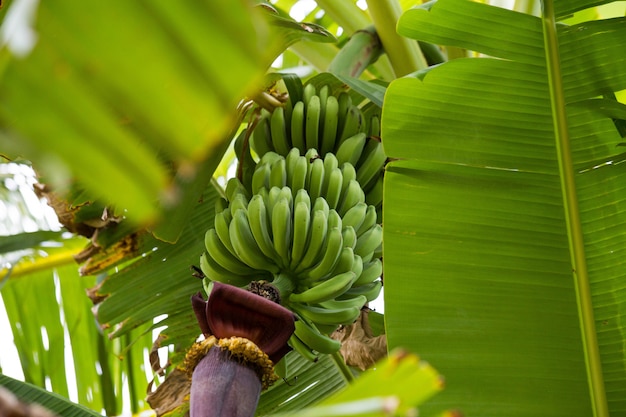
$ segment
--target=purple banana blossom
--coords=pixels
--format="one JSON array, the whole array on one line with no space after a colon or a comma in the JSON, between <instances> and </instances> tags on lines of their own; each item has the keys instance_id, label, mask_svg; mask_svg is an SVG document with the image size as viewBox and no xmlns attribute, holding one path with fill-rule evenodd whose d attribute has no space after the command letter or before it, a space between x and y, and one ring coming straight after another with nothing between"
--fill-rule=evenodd
<instances>
[{"instance_id":1,"label":"purple banana blossom","mask_svg":"<svg viewBox=\"0 0 626 417\"><path fill-rule=\"evenodd\" d=\"M287 343L295 329L293 312L274 302L240 288L221 283L215 282L206 302L199 293L191 297L192 305L202 333L207 337L212 335L219 339L242 337L251 341L268 356L275 365L291 349ZM190 417L250 417L254 415L262 386L261 381L255 370L236 360L232 360L228 352L214 346L198 364L193 372L190 403Z\"/></svg>"}]
</instances>

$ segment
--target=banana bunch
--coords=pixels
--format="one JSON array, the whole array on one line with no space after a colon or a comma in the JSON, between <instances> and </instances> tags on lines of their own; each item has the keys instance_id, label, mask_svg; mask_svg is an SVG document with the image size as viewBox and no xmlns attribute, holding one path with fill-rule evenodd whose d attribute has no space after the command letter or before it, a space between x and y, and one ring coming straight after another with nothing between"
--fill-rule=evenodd
<instances>
[{"instance_id":1,"label":"banana bunch","mask_svg":"<svg viewBox=\"0 0 626 417\"><path fill-rule=\"evenodd\" d=\"M285 157L271 151L264 154L256 167L252 177L251 191L256 193L263 188L269 189L273 187L290 187L294 195L301 189L306 189L313 202L319 197L323 197L331 208L336 210L341 216L358 203L365 203L366 196L358 180L358 174L351 163L345 162L340 165L337 156L328 152L322 160L315 149L309 149L305 155L301 156L297 148L293 148Z\"/></svg>"},{"instance_id":2,"label":"banana bunch","mask_svg":"<svg viewBox=\"0 0 626 417\"><path fill-rule=\"evenodd\" d=\"M257 157L256 165L249 151L236 153L247 162L248 172L242 176L244 183L234 178L229 181L225 190L226 198L216 201L214 225L205 235L206 252L201 256L200 265L205 277L205 287L213 280L245 288L255 281L268 281L279 291L281 304L293 311L298 319L289 344L305 358L316 361L317 355L337 352L342 344L328 336L339 326L354 323L366 303L378 297L382 287L382 232L381 219L383 174L386 158L380 139L380 119L375 115L366 119L360 108L352 103L352 97L344 91L334 96L327 85L318 90L311 83L305 87L298 81L297 85L291 84L288 101L271 113L265 110L250 137L250 145ZM239 140L240 151L244 150L244 140ZM245 131L239 138L248 139Z\"/></svg>"},{"instance_id":3,"label":"banana bunch","mask_svg":"<svg viewBox=\"0 0 626 417\"><path fill-rule=\"evenodd\" d=\"M271 180L278 185L260 185L251 196L237 179L229 180L226 190L228 201L221 199L217 201L214 227L205 233L206 252L201 256L200 266L207 279L244 287L254 281L267 280L276 286L281 295L281 303L296 313L299 318L291 345L306 357L312 358L317 353L333 353L341 346L327 335L339 325L351 323L356 320L364 304L376 298L380 294L382 266L379 254L382 243L382 226L378 224L375 207L366 204L360 186L345 191L337 190L337 194L356 193L355 202L341 214L321 194L312 199L305 186L295 190L286 184L286 173L272 175L272 168L279 166L287 170L286 159L276 154L268 174L281 180ZM307 179L308 162L299 155L296 160L306 162L301 176ZM339 188L343 181L343 173L335 166L335 173L339 173ZM335 205L343 208L340 198Z\"/></svg>"},{"instance_id":4,"label":"banana bunch","mask_svg":"<svg viewBox=\"0 0 626 417\"><path fill-rule=\"evenodd\" d=\"M261 157L270 152L274 152L285 157L295 148L303 155L310 149L317 149L322 158L331 153L335 155L340 165L347 162L353 165L357 173L357 179L366 194L380 183L382 187L382 172L387 159L380 140L380 120L376 114L366 121L359 107L353 104L351 96L344 91L335 96L330 93L329 85L325 85L317 93L315 85L307 84L301 92L295 92L296 97L292 100L292 93L283 107L278 107L271 113L264 109L258 124L251 135L252 150ZM379 203L374 206L380 207Z\"/></svg>"}]
</instances>

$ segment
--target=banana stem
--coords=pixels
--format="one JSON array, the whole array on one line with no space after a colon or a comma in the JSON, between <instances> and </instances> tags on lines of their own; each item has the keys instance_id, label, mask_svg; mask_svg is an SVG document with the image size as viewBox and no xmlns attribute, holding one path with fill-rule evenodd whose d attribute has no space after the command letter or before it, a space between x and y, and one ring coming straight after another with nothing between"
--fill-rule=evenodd
<instances>
[{"instance_id":1,"label":"banana stem","mask_svg":"<svg viewBox=\"0 0 626 417\"><path fill-rule=\"evenodd\" d=\"M340 352L335 352L330 355L334 362L336 366L348 384L352 384L355 380L355 376L346 364Z\"/></svg>"},{"instance_id":2,"label":"banana stem","mask_svg":"<svg viewBox=\"0 0 626 417\"><path fill-rule=\"evenodd\" d=\"M371 64L375 62L382 53L382 45L374 27L370 26L368 28L355 32L348 42L344 46L335 57L329 66L328 71L338 75L342 75L356 78Z\"/></svg>"},{"instance_id":3,"label":"banana stem","mask_svg":"<svg viewBox=\"0 0 626 417\"><path fill-rule=\"evenodd\" d=\"M394 69L396 77L400 77L418 70L427 68L428 65L419 47L418 43L413 40L400 36L396 31L396 26L399 18L402 13L402 8L397 0L368 0L367 3L369 12L371 16L386 53Z\"/></svg>"},{"instance_id":4,"label":"banana stem","mask_svg":"<svg viewBox=\"0 0 626 417\"><path fill-rule=\"evenodd\" d=\"M293 292L295 288L294 281L290 275L281 273L275 277L271 284L275 286L278 290L280 294L280 299L284 300L288 299L289 295Z\"/></svg>"}]
</instances>

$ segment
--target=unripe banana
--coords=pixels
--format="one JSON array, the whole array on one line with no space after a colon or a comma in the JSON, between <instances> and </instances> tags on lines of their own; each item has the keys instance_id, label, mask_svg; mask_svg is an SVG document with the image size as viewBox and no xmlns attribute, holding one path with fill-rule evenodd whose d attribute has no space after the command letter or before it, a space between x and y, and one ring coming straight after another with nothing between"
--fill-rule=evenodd
<instances>
[{"instance_id":1,"label":"unripe banana","mask_svg":"<svg viewBox=\"0 0 626 417\"><path fill-rule=\"evenodd\" d=\"M285 159L281 157L281 158L276 161L271 165L271 169L270 173L269 182L270 187L279 187L281 188L287 185L287 172L286 170Z\"/></svg>"},{"instance_id":2,"label":"unripe banana","mask_svg":"<svg viewBox=\"0 0 626 417\"><path fill-rule=\"evenodd\" d=\"M358 238L355 249L355 253L362 257L364 262L368 262L372 257L375 250L381 245L382 241L382 225L376 224Z\"/></svg>"},{"instance_id":3,"label":"unripe banana","mask_svg":"<svg viewBox=\"0 0 626 417\"><path fill-rule=\"evenodd\" d=\"M366 139L366 133L358 133L344 140L339 146L336 153L336 157L340 165L347 162L355 167L363 151L365 145Z\"/></svg>"},{"instance_id":4,"label":"unripe banana","mask_svg":"<svg viewBox=\"0 0 626 417\"><path fill-rule=\"evenodd\" d=\"M382 207L383 195L383 173L381 172L378 177L374 183L369 183L372 185L366 190L364 189L366 193L365 196L367 204L369 204L378 208Z\"/></svg>"},{"instance_id":5,"label":"unripe banana","mask_svg":"<svg viewBox=\"0 0 626 417\"><path fill-rule=\"evenodd\" d=\"M341 92L337 98L338 102L338 109L337 113L338 117L337 133L334 140L333 151L339 143L339 139L343 131L349 111L352 106L352 100L349 94L345 92Z\"/></svg>"},{"instance_id":6,"label":"unripe banana","mask_svg":"<svg viewBox=\"0 0 626 417\"><path fill-rule=\"evenodd\" d=\"M306 116L305 139L306 148L304 149L318 148L319 142L318 144L321 110L320 99L317 95L311 96L311 98L306 109Z\"/></svg>"},{"instance_id":7,"label":"unripe banana","mask_svg":"<svg viewBox=\"0 0 626 417\"><path fill-rule=\"evenodd\" d=\"M263 197L259 193L253 196L248 205L248 220L251 231L261 251L265 256L278 262L280 259L274 248L270 230L270 221Z\"/></svg>"},{"instance_id":8,"label":"unripe banana","mask_svg":"<svg viewBox=\"0 0 626 417\"><path fill-rule=\"evenodd\" d=\"M301 189L296 192L296 195L293 203L294 207L299 203L305 203L305 204L310 212L311 208L311 199L306 189Z\"/></svg>"},{"instance_id":9,"label":"unripe banana","mask_svg":"<svg viewBox=\"0 0 626 417\"><path fill-rule=\"evenodd\" d=\"M357 296L365 296L368 302L375 300L379 295L383 285L381 280L378 280L362 285L355 287L354 286L338 297L338 300L347 300Z\"/></svg>"},{"instance_id":10,"label":"unripe banana","mask_svg":"<svg viewBox=\"0 0 626 417\"><path fill-rule=\"evenodd\" d=\"M336 210L332 209L329 211L328 218L328 224L329 230L332 228L338 228L339 230L343 230L342 220L340 216L337 212Z\"/></svg>"},{"instance_id":11,"label":"unripe banana","mask_svg":"<svg viewBox=\"0 0 626 417\"><path fill-rule=\"evenodd\" d=\"M356 277L352 271L348 271L343 273L333 276L316 284L312 287L300 293L292 293L289 297L289 302L312 303L316 303L333 299L344 293L350 288Z\"/></svg>"},{"instance_id":12,"label":"unripe banana","mask_svg":"<svg viewBox=\"0 0 626 417\"><path fill-rule=\"evenodd\" d=\"M238 258L251 267L255 269L268 271L276 274L279 270L277 265L263 254L255 240L250 228L246 211L242 210L237 210L234 214L229 229L229 233L231 242Z\"/></svg>"},{"instance_id":13,"label":"unripe banana","mask_svg":"<svg viewBox=\"0 0 626 417\"><path fill-rule=\"evenodd\" d=\"M286 163L287 177L288 179L292 178L295 167L299 157L300 157L300 150L297 148L292 148L289 152L285 158ZM289 179L288 183L290 183Z\"/></svg>"},{"instance_id":14,"label":"unripe banana","mask_svg":"<svg viewBox=\"0 0 626 417\"><path fill-rule=\"evenodd\" d=\"M252 183L251 187L252 193L256 193L262 188L269 188L269 181L271 170L270 164L259 164L255 169L252 178Z\"/></svg>"},{"instance_id":15,"label":"unripe banana","mask_svg":"<svg viewBox=\"0 0 626 417\"><path fill-rule=\"evenodd\" d=\"M355 254L354 257L352 268L352 272L354 273L357 278L359 278L362 273L363 269L363 262L362 258L358 255ZM355 283L351 284L354 285L354 284Z\"/></svg>"},{"instance_id":16,"label":"unripe banana","mask_svg":"<svg viewBox=\"0 0 626 417\"><path fill-rule=\"evenodd\" d=\"M254 280L259 279L260 275L259 274L247 275L241 275L227 270L223 268L212 259L207 253L203 253L200 258L200 267L204 275L211 281L216 281L240 287L244 287Z\"/></svg>"},{"instance_id":17,"label":"unripe banana","mask_svg":"<svg viewBox=\"0 0 626 417\"><path fill-rule=\"evenodd\" d=\"M322 257L314 267L304 271L301 275L307 280L314 281L322 279L328 276L332 271L341 253L343 245L343 240L340 227L329 228Z\"/></svg>"},{"instance_id":18,"label":"unripe banana","mask_svg":"<svg viewBox=\"0 0 626 417\"><path fill-rule=\"evenodd\" d=\"M387 158L381 142L371 138L366 144L360 159L357 165L357 176L356 178L364 189L368 189L372 187L374 182L378 179L380 173L383 171Z\"/></svg>"},{"instance_id":19,"label":"unripe banana","mask_svg":"<svg viewBox=\"0 0 626 417\"><path fill-rule=\"evenodd\" d=\"M230 201L230 205L229 205L231 213L234 213L239 210L247 211L248 201L248 200L245 195L241 194L236 194L234 198Z\"/></svg>"},{"instance_id":20,"label":"unripe banana","mask_svg":"<svg viewBox=\"0 0 626 417\"><path fill-rule=\"evenodd\" d=\"M284 107L278 107L272 112L270 123L270 129L272 137L272 143L277 153L281 155L286 155L292 147L288 137L287 127L285 119Z\"/></svg>"},{"instance_id":21,"label":"unripe banana","mask_svg":"<svg viewBox=\"0 0 626 417\"><path fill-rule=\"evenodd\" d=\"M331 171L326 180L326 175L324 179L325 185L323 188L323 195L327 201L329 206L334 209L338 206L341 196L344 177L340 169L336 168Z\"/></svg>"},{"instance_id":22,"label":"unripe banana","mask_svg":"<svg viewBox=\"0 0 626 417\"><path fill-rule=\"evenodd\" d=\"M353 248L344 245L341 252L341 253L337 262L330 276L338 275L352 270L354 265L355 259ZM355 274L355 276L359 276Z\"/></svg>"},{"instance_id":23,"label":"unripe banana","mask_svg":"<svg viewBox=\"0 0 626 417\"><path fill-rule=\"evenodd\" d=\"M314 210L312 216L310 231L310 236L307 247L302 259L295 267L295 272L299 274L299 273L313 265L319 257L325 243L328 227L328 218L326 213L322 210Z\"/></svg>"},{"instance_id":24,"label":"unripe banana","mask_svg":"<svg viewBox=\"0 0 626 417\"><path fill-rule=\"evenodd\" d=\"M341 145L346 139L362 131L363 127L363 117L362 113L359 108L355 106L351 106L348 111L346 115L342 130L340 136L338 141L337 139L337 146Z\"/></svg>"},{"instance_id":25,"label":"unripe banana","mask_svg":"<svg viewBox=\"0 0 626 417\"><path fill-rule=\"evenodd\" d=\"M274 248L281 258L283 268L288 268L290 264L291 256L292 228L293 228L291 211L289 201L283 198L282 197L275 205L272 212L272 227Z\"/></svg>"},{"instance_id":26,"label":"unripe banana","mask_svg":"<svg viewBox=\"0 0 626 417\"><path fill-rule=\"evenodd\" d=\"M242 183L236 178L232 178L228 180L225 191L226 197L228 201L233 201L236 195L240 194L244 196L248 199L249 197L248 193Z\"/></svg>"},{"instance_id":27,"label":"unripe banana","mask_svg":"<svg viewBox=\"0 0 626 417\"><path fill-rule=\"evenodd\" d=\"M309 169L307 181L307 188L311 199L315 201L319 197L322 195L322 190L324 179L325 174L324 169L324 163L322 159L317 158L309 165Z\"/></svg>"},{"instance_id":28,"label":"unripe banana","mask_svg":"<svg viewBox=\"0 0 626 417\"><path fill-rule=\"evenodd\" d=\"M375 137L380 138L380 119L378 115L375 115L370 118L368 136L371 137Z\"/></svg>"},{"instance_id":29,"label":"unripe banana","mask_svg":"<svg viewBox=\"0 0 626 417\"><path fill-rule=\"evenodd\" d=\"M299 315L311 321L315 324L332 325L340 324L341 325L348 325L353 323L360 315L360 309L356 307L351 307L340 309L330 309L319 306L311 306L299 303L290 303L290 307Z\"/></svg>"},{"instance_id":30,"label":"unripe banana","mask_svg":"<svg viewBox=\"0 0 626 417\"><path fill-rule=\"evenodd\" d=\"M367 208L362 224L356 229L357 237L360 237L367 231L377 223L377 215L376 208L370 204Z\"/></svg>"},{"instance_id":31,"label":"unripe banana","mask_svg":"<svg viewBox=\"0 0 626 417\"><path fill-rule=\"evenodd\" d=\"M271 135L270 120L269 116L265 116L260 118L258 124L254 129L251 135L251 146L252 148L259 158L267 152L274 151L274 147L272 142ZM250 129L250 126L247 128Z\"/></svg>"},{"instance_id":32,"label":"unripe banana","mask_svg":"<svg viewBox=\"0 0 626 417\"><path fill-rule=\"evenodd\" d=\"M290 178L291 182L289 185L294 193L298 191L297 190L305 188L308 170L308 163L305 156L300 156L296 162L293 173L293 176Z\"/></svg>"},{"instance_id":33,"label":"unripe banana","mask_svg":"<svg viewBox=\"0 0 626 417\"><path fill-rule=\"evenodd\" d=\"M227 209L228 209L228 201L223 198L216 198L215 203L215 214L219 213Z\"/></svg>"},{"instance_id":34,"label":"unripe banana","mask_svg":"<svg viewBox=\"0 0 626 417\"><path fill-rule=\"evenodd\" d=\"M301 153L305 153L303 151L306 145L304 136L306 119L305 118L305 105L302 101L298 101L294 107L292 113L292 119L290 128L291 136L292 147L299 149Z\"/></svg>"},{"instance_id":35,"label":"unripe banana","mask_svg":"<svg viewBox=\"0 0 626 417\"><path fill-rule=\"evenodd\" d=\"M308 104L313 96L316 96L317 90L316 92L316 87L312 84L308 83L310 84L305 85L303 90L303 94L302 101L303 102L308 105Z\"/></svg>"},{"instance_id":36,"label":"unripe banana","mask_svg":"<svg viewBox=\"0 0 626 417\"><path fill-rule=\"evenodd\" d=\"M355 180L351 180L348 185L347 189L343 193L341 201L337 210L339 214L343 216L350 209L360 203L365 203L365 196L360 184Z\"/></svg>"},{"instance_id":37,"label":"unripe banana","mask_svg":"<svg viewBox=\"0 0 626 417\"><path fill-rule=\"evenodd\" d=\"M208 253L209 257L224 269L238 275L250 275L254 273L254 270L242 262L239 258L235 256L226 248L217 235L216 230L212 228L205 233L205 247Z\"/></svg>"},{"instance_id":38,"label":"unripe banana","mask_svg":"<svg viewBox=\"0 0 626 417\"><path fill-rule=\"evenodd\" d=\"M230 210L224 210L216 214L214 218L214 226L217 234L223 244L232 254L236 256L236 253L234 249L230 240L229 229L230 224L232 219L232 214Z\"/></svg>"},{"instance_id":39,"label":"unripe banana","mask_svg":"<svg viewBox=\"0 0 626 417\"><path fill-rule=\"evenodd\" d=\"M355 249L357 242L357 238L356 233L353 227L351 226L345 226L344 224L342 232L343 243L344 247L349 247L353 249ZM343 219L342 222L343 224Z\"/></svg>"},{"instance_id":40,"label":"unripe banana","mask_svg":"<svg viewBox=\"0 0 626 417\"><path fill-rule=\"evenodd\" d=\"M320 210L324 212L326 218L328 217L330 209L328 204L325 198L321 197L319 197L315 199L312 209L314 211Z\"/></svg>"},{"instance_id":41,"label":"unripe banana","mask_svg":"<svg viewBox=\"0 0 626 417\"><path fill-rule=\"evenodd\" d=\"M307 324L302 320L297 320L295 323L295 335L305 344L311 349L320 353L329 354L339 351L341 347L341 342L321 334L317 328L312 328L311 325Z\"/></svg>"},{"instance_id":42,"label":"unripe banana","mask_svg":"<svg viewBox=\"0 0 626 417\"><path fill-rule=\"evenodd\" d=\"M360 227L363 223L367 210L368 205L365 203L357 203L347 211L342 217L342 223L344 227L350 226L356 231L354 232L358 231Z\"/></svg>"},{"instance_id":43,"label":"unripe banana","mask_svg":"<svg viewBox=\"0 0 626 417\"><path fill-rule=\"evenodd\" d=\"M354 287L363 285L374 281L379 278L382 274L383 270L382 261L377 258L364 265L361 273L353 284Z\"/></svg>"},{"instance_id":44,"label":"unripe banana","mask_svg":"<svg viewBox=\"0 0 626 417\"><path fill-rule=\"evenodd\" d=\"M330 300L319 303L321 307L332 309L342 309L354 307L361 309L367 302L367 298L363 295L358 295L342 300Z\"/></svg>"},{"instance_id":45,"label":"unripe banana","mask_svg":"<svg viewBox=\"0 0 626 417\"><path fill-rule=\"evenodd\" d=\"M294 270L301 260L306 250L309 236L310 222L310 203L308 204L304 201L298 201L301 194L299 191L294 205L293 235L293 239L291 253L290 268ZM305 192L305 190L299 190Z\"/></svg>"},{"instance_id":46,"label":"unripe banana","mask_svg":"<svg viewBox=\"0 0 626 417\"><path fill-rule=\"evenodd\" d=\"M322 155L326 155L334 150L335 148L337 137L337 131L339 119L338 120L339 105L336 97L332 96L329 96L326 101L326 108L323 121L323 125L320 146L320 151Z\"/></svg>"},{"instance_id":47,"label":"unripe banana","mask_svg":"<svg viewBox=\"0 0 626 417\"><path fill-rule=\"evenodd\" d=\"M303 342L293 333L288 342L291 347L303 357L308 360L312 362L317 362L318 356Z\"/></svg>"}]
</instances>

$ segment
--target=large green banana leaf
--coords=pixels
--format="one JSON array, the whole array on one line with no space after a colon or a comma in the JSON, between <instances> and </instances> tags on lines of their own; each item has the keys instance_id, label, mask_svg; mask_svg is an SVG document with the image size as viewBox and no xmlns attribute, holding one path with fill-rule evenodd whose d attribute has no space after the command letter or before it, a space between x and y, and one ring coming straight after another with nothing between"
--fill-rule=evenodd
<instances>
[{"instance_id":1,"label":"large green banana leaf","mask_svg":"<svg viewBox=\"0 0 626 417\"><path fill-rule=\"evenodd\" d=\"M595 1L545 1L543 19L467 0L440 0L428 11L419 8L405 13L399 23L398 32L420 40L465 48L491 56L451 61L427 72L421 79L407 78L394 81L387 91L383 112L383 139L388 156L401 159L389 164L385 178L384 253L387 333L390 347L408 346L433 363L446 378L447 389L428 404L433 407L458 407L468 416L614 416L626 414L625 312L626 308L626 169L619 126L626 117L626 105L615 100L615 93L626 88L626 56L623 52L626 24L625 17L566 26L554 22L572 12L605 2Z\"/></svg>"}]
</instances>

